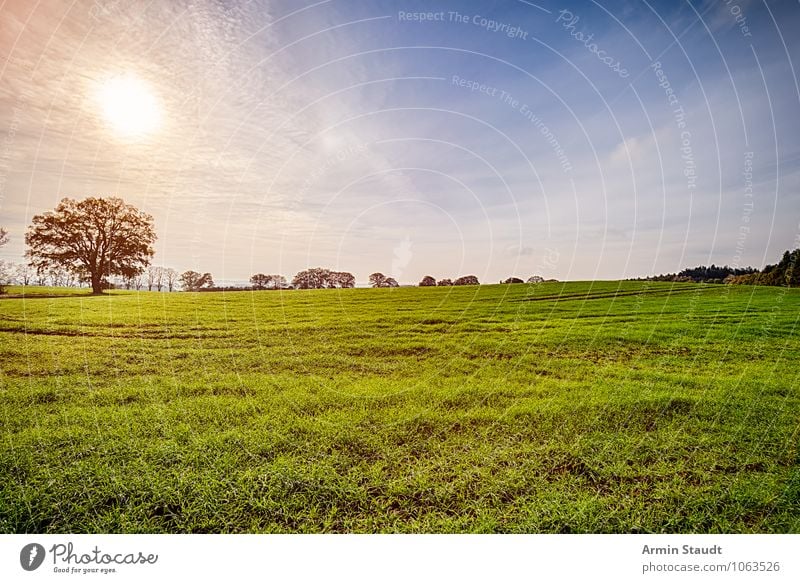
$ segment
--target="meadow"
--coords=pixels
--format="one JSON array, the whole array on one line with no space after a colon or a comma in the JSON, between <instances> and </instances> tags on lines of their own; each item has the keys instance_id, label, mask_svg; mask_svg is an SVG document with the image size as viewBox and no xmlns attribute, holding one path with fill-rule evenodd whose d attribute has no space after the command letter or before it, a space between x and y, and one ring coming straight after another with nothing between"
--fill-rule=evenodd
<instances>
[{"instance_id":1,"label":"meadow","mask_svg":"<svg viewBox=\"0 0 800 583\"><path fill-rule=\"evenodd\" d=\"M28 296L0 300L0 532L508 532L800 532L800 332L800 289L644 282L576 282L465 287L202 293L113 292L91 297L85 291L28 289Z\"/></svg>"}]
</instances>

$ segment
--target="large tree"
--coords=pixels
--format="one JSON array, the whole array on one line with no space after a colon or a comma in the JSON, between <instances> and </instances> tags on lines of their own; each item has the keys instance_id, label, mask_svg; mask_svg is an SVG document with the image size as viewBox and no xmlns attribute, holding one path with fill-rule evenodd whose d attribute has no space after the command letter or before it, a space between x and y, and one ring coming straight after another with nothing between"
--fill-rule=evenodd
<instances>
[{"instance_id":1,"label":"large tree","mask_svg":"<svg viewBox=\"0 0 800 583\"><path fill-rule=\"evenodd\" d=\"M422 278L422 279L419 284L420 287L435 286L436 286L436 279L431 276L427 275Z\"/></svg>"},{"instance_id":2,"label":"large tree","mask_svg":"<svg viewBox=\"0 0 800 583\"><path fill-rule=\"evenodd\" d=\"M156 239L152 217L116 197L104 198L89 197L80 201L64 198L54 210L34 217L25 238L29 248L26 254L32 266L41 274L54 267L61 267L90 282L93 293L99 294L112 276L116 275L131 279L141 274L149 264L154 252L152 245Z\"/></svg>"}]
</instances>

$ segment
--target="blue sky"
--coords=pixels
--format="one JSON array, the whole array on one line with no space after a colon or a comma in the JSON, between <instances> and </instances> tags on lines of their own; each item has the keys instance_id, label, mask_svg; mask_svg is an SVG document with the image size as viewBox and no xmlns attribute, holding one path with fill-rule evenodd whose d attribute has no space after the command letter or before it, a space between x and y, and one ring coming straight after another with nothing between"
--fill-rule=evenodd
<instances>
[{"instance_id":1,"label":"blue sky","mask_svg":"<svg viewBox=\"0 0 800 583\"><path fill-rule=\"evenodd\" d=\"M291 274L318 265L354 272L360 282L378 270L412 284L428 273L438 278L474 274L484 282L536 274L563 279L612 279L667 272L706 263L762 266L798 244L800 213L800 96L797 77L800 7L796 2L348 2L120 2L95 0L76 3L7 1L0 5L0 48L8 58L0 67L0 223L12 234L1 258L18 262L24 250L23 233L32 216L53 207L62 196L117 195L155 216L158 234L156 264L213 272L217 280L238 281L255 272ZM118 134L103 116L96 89L121 74L136 77L156 99L161 112L159 128L135 139Z\"/></svg>"}]
</instances>

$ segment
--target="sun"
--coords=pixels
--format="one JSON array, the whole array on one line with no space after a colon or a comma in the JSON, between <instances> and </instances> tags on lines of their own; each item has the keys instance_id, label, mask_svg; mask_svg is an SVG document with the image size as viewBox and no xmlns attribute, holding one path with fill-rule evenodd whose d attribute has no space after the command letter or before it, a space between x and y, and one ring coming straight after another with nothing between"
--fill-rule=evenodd
<instances>
[{"instance_id":1,"label":"sun","mask_svg":"<svg viewBox=\"0 0 800 583\"><path fill-rule=\"evenodd\" d=\"M142 138L158 130L161 125L162 114L160 102L147 83L132 75L121 75L109 79L98 88L97 99L101 113L111 130L120 137L127 138Z\"/></svg>"}]
</instances>

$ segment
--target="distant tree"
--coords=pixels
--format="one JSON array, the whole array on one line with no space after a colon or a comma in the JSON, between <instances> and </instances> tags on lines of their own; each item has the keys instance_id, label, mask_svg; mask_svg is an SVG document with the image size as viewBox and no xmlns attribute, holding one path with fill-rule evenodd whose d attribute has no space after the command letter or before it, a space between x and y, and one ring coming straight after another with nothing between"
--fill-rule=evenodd
<instances>
[{"instance_id":1,"label":"distant tree","mask_svg":"<svg viewBox=\"0 0 800 583\"><path fill-rule=\"evenodd\" d=\"M427 275L422 278L422 279L419 284L420 287L436 286L436 280L431 276Z\"/></svg>"},{"instance_id":2,"label":"distant tree","mask_svg":"<svg viewBox=\"0 0 800 583\"><path fill-rule=\"evenodd\" d=\"M297 289L315 289L317 286L317 279L312 269L307 269L297 273L292 280L292 285Z\"/></svg>"},{"instance_id":3,"label":"distant tree","mask_svg":"<svg viewBox=\"0 0 800 583\"><path fill-rule=\"evenodd\" d=\"M276 274L268 274L258 273L250 277L250 282L253 288L257 290L272 289L284 289L286 286L286 279L284 276Z\"/></svg>"},{"instance_id":4,"label":"distant tree","mask_svg":"<svg viewBox=\"0 0 800 583\"><path fill-rule=\"evenodd\" d=\"M88 278L95 294L102 293L105 283L113 276L133 277L141 273L147 267L154 253L152 246L156 238L152 217L117 198L89 198L79 201L63 198L54 211L34 216L25 238L29 248L26 254L31 264L39 273L56 265L72 271L78 276Z\"/></svg>"},{"instance_id":5,"label":"distant tree","mask_svg":"<svg viewBox=\"0 0 800 583\"><path fill-rule=\"evenodd\" d=\"M298 289L351 288L355 287L355 278L350 272L340 272L322 268L312 268L300 272L296 274L292 281L292 287ZM285 287L285 280L280 276L273 277L281 277L281 283L280 287Z\"/></svg>"},{"instance_id":6,"label":"distant tree","mask_svg":"<svg viewBox=\"0 0 800 583\"><path fill-rule=\"evenodd\" d=\"M168 293L173 291L178 280L179 275L177 271L173 268L163 268L163 274L165 283L167 287Z\"/></svg>"},{"instance_id":7,"label":"distant tree","mask_svg":"<svg viewBox=\"0 0 800 583\"><path fill-rule=\"evenodd\" d=\"M525 282L521 279L516 277L510 277L500 283L507 284L521 284Z\"/></svg>"},{"instance_id":8,"label":"distant tree","mask_svg":"<svg viewBox=\"0 0 800 583\"><path fill-rule=\"evenodd\" d=\"M386 277L385 275L379 272L375 272L369 276L369 281L372 287L376 288L381 287L385 287Z\"/></svg>"},{"instance_id":9,"label":"distant tree","mask_svg":"<svg viewBox=\"0 0 800 583\"><path fill-rule=\"evenodd\" d=\"M10 283L15 272L13 263L0 261L0 294L5 293L6 291L6 284ZM0 247L1 247L8 243L9 239L7 231L0 226Z\"/></svg>"},{"instance_id":10,"label":"distant tree","mask_svg":"<svg viewBox=\"0 0 800 583\"><path fill-rule=\"evenodd\" d=\"M272 280L272 276L261 273L259 273L251 276L249 281L254 289L258 290L262 290L267 289Z\"/></svg>"},{"instance_id":11,"label":"distant tree","mask_svg":"<svg viewBox=\"0 0 800 583\"><path fill-rule=\"evenodd\" d=\"M44 271L47 277L51 286L56 287L62 287L66 286L68 281L67 270L59 266L55 265Z\"/></svg>"},{"instance_id":12,"label":"distant tree","mask_svg":"<svg viewBox=\"0 0 800 583\"><path fill-rule=\"evenodd\" d=\"M30 285L31 281L32 274L32 270L29 265L24 263L16 265L14 271L16 283L20 285L26 286Z\"/></svg>"},{"instance_id":13,"label":"distant tree","mask_svg":"<svg viewBox=\"0 0 800 583\"><path fill-rule=\"evenodd\" d=\"M444 278L446 279L442 279L437 282L437 286L452 286L453 284L452 280L448 278Z\"/></svg>"},{"instance_id":14,"label":"distant tree","mask_svg":"<svg viewBox=\"0 0 800 583\"><path fill-rule=\"evenodd\" d=\"M477 277L473 275L468 275L460 277L453 282L453 285L459 286L464 285L479 285L479 281Z\"/></svg>"},{"instance_id":15,"label":"distant tree","mask_svg":"<svg viewBox=\"0 0 800 583\"><path fill-rule=\"evenodd\" d=\"M295 275L292 281L293 286L298 289L318 289L323 287L324 275L324 270L321 268L310 268L299 272Z\"/></svg>"},{"instance_id":16,"label":"distant tree","mask_svg":"<svg viewBox=\"0 0 800 583\"><path fill-rule=\"evenodd\" d=\"M68 270L64 270L63 283L64 287L73 287L79 284L79 278L75 273Z\"/></svg>"},{"instance_id":17,"label":"distant tree","mask_svg":"<svg viewBox=\"0 0 800 583\"><path fill-rule=\"evenodd\" d=\"M0 260L0 294L6 293L6 284L10 284L14 273L14 264Z\"/></svg>"},{"instance_id":18,"label":"distant tree","mask_svg":"<svg viewBox=\"0 0 800 583\"><path fill-rule=\"evenodd\" d=\"M270 279L269 287L272 289L283 289L287 287L287 281L285 277L281 275L277 274L269 275Z\"/></svg>"},{"instance_id":19,"label":"distant tree","mask_svg":"<svg viewBox=\"0 0 800 583\"><path fill-rule=\"evenodd\" d=\"M535 284L542 283L544 282L544 278L540 276L536 275L529 277L527 281L528 284Z\"/></svg>"},{"instance_id":20,"label":"distant tree","mask_svg":"<svg viewBox=\"0 0 800 583\"><path fill-rule=\"evenodd\" d=\"M189 270L180 275L179 281L184 291L198 291L203 288L207 288L214 287L213 279L210 273L201 274L195 271Z\"/></svg>"},{"instance_id":21,"label":"distant tree","mask_svg":"<svg viewBox=\"0 0 800 583\"><path fill-rule=\"evenodd\" d=\"M399 283L393 278L392 277L388 277L384 280L382 288L383 287L388 287L392 288L399 287Z\"/></svg>"},{"instance_id":22,"label":"distant tree","mask_svg":"<svg viewBox=\"0 0 800 583\"><path fill-rule=\"evenodd\" d=\"M330 278L333 283L333 287L346 288L355 288L355 278L352 273L346 272L331 272Z\"/></svg>"},{"instance_id":23,"label":"distant tree","mask_svg":"<svg viewBox=\"0 0 800 583\"><path fill-rule=\"evenodd\" d=\"M147 283L148 291L152 291L154 287L160 292L163 285L164 272L164 268L159 266L149 266L147 273Z\"/></svg>"},{"instance_id":24,"label":"distant tree","mask_svg":"<svg viewBox=\"0 0 800 583\"><path fill-rule=\"evenodd\" d=\"M166 273L166 269L161 266L157 267L155 281L156 291L161 292L163 289L165 283Z\"/></svg>"},{"instance_id":25,"label":"distant tree","mask_svg":"<svg viewBox=\"0 0 800 583\"><path fill-rule=\"evenodd\" d=\"M793 287L800 286L800 249L796 249L792 251L785 251L780 261L776 264L772 265L768 265L759 273L753 274L753 283L760 285L781 286L786 286Z\"/></svg>"}]
</instances>

